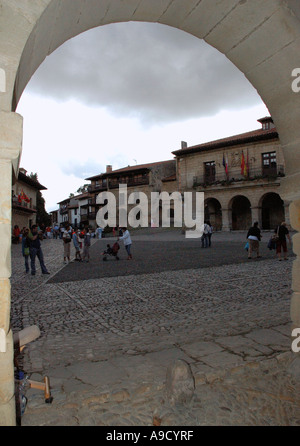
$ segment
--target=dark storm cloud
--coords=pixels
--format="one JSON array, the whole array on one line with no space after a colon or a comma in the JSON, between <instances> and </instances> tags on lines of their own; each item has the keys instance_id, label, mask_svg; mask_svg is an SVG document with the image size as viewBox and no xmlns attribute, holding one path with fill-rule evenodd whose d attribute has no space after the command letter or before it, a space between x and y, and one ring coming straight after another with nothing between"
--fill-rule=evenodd
<instances>
[{"instance_id":1,"label":"dark storm cloud","mask_svg":"<svg viewBox=\"0 0 300 446\"><path fill-rule=\"evenodd\" d=\"M168 122L213 115L223 109L238 109L256 105L261 102L257 93L240 71L219 52L202 41L181 31L163 25L140 23L123 23L103 26L80 35L64 44L43 63L29 85L30 91L63 100L74 99L91 106L104 107L114 115L120 117L137 117L144 125Z\"/></svg>"}]
</instances>

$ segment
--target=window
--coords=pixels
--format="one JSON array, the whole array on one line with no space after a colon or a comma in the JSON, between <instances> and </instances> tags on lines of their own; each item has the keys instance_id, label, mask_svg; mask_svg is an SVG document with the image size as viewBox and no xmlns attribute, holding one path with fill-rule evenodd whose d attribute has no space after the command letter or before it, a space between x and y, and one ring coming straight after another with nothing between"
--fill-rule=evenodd
<instances>
[{"instance_id":1,"label":"window","mask_svg":"<svg viewBox=\"0 0 300 446\"><path fill-rule=\"evenodd\" d=\"M277 173L277 164L276 153L275 151L273 152L263 153L262 156L262 166L263 174L271 175Z\"/></svg>"},{"instance_id":2,"label":"window","mask_svg":"<svg viewBox=\"0 0 300 446\"><path fill-rule=\"evenodd\" d=\"M262 124L262 129L265 130L269 130L270 128L270 122L267 122Z\"/></svg>"},{"instance_id":3,"label":"window","mask_svg":"<svg viewBox=\"0 0 300 446\"><path fill-rule=\"evenodd\" d=\"M205 162L204 165L204 182L207 183L211 183L215 181L215 161L211 161L209 162Z\"/></svg>"}]
</instances>

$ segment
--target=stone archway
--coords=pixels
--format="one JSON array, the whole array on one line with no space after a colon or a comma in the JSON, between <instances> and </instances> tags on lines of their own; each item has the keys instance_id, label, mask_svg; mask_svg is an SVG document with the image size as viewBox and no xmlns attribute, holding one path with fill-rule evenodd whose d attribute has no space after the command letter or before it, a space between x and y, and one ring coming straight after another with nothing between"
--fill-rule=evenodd
<instances>
[{"instance_id":1,"label":"stone archway","mask_svg":"<svg viewBox=\"0 0 300 446\"><path fill-rule=\"evenodd\" d=\"M232 217L232 230L247 230L251 225L251 219L252 221L251 212L251 203L247 197L239 195L234 197L231 201Z\"/></svg>"},{"instance_id":2,"label":"stone archway","mask_svg":"<svg viewBox=\"0 0 300 446\"><path fill-rule=\"evenodd\" d=\"M211 224L214 230L214 231L218 231L222 229L222 210L220 202L216 199L214 198L210 198L206 199L204 204L205 208L204 207L205 214L204 216L205 220L210 221Z\"/></svg>"},{"instance_id":3,"label":"stone archway","mask_svg":"<svg viewBox=\"0 0 300 446\"><path fill-rule=\"evenodd\" d=\"M261 202L260 206L261 212L261 225L262 229L275 229L281 222L285 220L284 203L278 194L273 192L271 192L266 194L261 198L260 202Z\"/></svg>"},{"instance_id":4,"label":"stone archway","mask_svg":"<svg viewBox=\"0 0 300 446\"><path fill-rule=\"evenodd\" d=\"M297 82L292 89L292 71L299 66L300 32L300 4L295 0L231 0L221 2L217 0L164 0L157 2L150 0L82 0L36 0L31 2L0 0L0 28L1 32L0 49L0 175L1 179L0 200L0 217L1 227L0 242L2 253L0 264L0 364L0 424L6 425L15 424L14 407L13 357L12 336L9 326L10 305L11 193L11 181L17 174L22 142L22 117L14 112L19 99L29 79L48 54L70 38L93 27L121 21L140 21L157 22L178 28L204 40L219 50L241 70L256 89L268 107L278 131L283 149L287 175L282 181L281 195L284 199L293 201L290 207L291 221L293 228L300 231L300 131L299 127L300 113ZM297 259L294 263L291 315L294 327L300 326L300 263ZM298 234L293 238L295 254L300 254L300 239Z\"/></svg>"}]
</instances>

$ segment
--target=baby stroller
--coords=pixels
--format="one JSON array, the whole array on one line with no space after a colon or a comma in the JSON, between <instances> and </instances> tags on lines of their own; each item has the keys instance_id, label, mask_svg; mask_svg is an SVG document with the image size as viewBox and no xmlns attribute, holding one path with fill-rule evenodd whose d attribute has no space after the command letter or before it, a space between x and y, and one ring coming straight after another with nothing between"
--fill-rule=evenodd
<instances>
[{"instance_id":1,"label":"baby stroller","mask_svg":"<svg viewBox=\"0 0 300 446\"><path fill-rule=\"evenodd\" d=\"M116 241L111 248L110 244L107 245L107 250L102 253L103 257L103 261L105 261L107 260L107 256L111 256L115 257L116 260L119 260L118 253L118 252L120 248L119 244Z\"/></svg>"}]
</instances>

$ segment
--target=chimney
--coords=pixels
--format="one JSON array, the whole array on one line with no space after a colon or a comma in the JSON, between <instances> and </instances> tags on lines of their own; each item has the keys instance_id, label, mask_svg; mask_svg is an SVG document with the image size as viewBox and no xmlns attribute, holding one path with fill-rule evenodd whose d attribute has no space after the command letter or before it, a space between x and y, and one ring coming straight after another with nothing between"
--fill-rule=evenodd
<instances>
[{"instance_id":1,"label":"chimney","mask_svg":"<svg viewBox=\"0 0 300 446\"><path fill-rule=\"evenodd\" d=\"M181 141L181 149L183 149L187 148L187 142L183 141Z\"/></svg>"},{"instance_id":2,"label":"chimney","mask_svg":"<svg viewBox=\"0 0 300 446\"><path fill-rule=\"evenodd\" d=\"M112 171L112 165L107 165L106 168L106 173L111 173Z\"/></svg>"}]
</instances>

